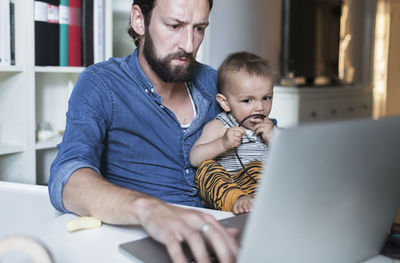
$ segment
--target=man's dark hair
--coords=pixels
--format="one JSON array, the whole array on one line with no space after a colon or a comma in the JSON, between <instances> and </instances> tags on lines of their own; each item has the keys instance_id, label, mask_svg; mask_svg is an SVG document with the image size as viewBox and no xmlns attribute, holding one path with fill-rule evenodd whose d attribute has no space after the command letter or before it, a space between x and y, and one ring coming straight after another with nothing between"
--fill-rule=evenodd
<instances>
[{"instance_id":1,"label":"man's dark hair","mask_svg":"<svg viewBox=\"0 0 400 263\"><path fill-rule=\"evenodd\" d=\"M133 4L131 5L138 5L140 8L144 17L145 27L149 26L153 9L157 1L158 0L133 0ZM140 38L140 36L136 33L132 27L130 20L129 21L129 26L128 33L132 38L133 39L136 46L139 46ZM210 8L210 11L213 5L213 0L208 0Z\"/></svg>"},{"instance_id":2,"label":"man's dark hair","mask_svg":"<svg viewBox=\"0 0 400 263\"><path fill-rule=\"evenodd\" d=\"M242 70L246 72L251 76L255 75L258 76L265 76L270 77L274 80L274 73L271 68L268 60L263 58L259 56L248 52L243 51L229 54L224 60L220 66L218 70L218 81L217 85L219 94L223 92L225 82L227 77L232 73L238 72Z\"/></svg>"}]
</instances>

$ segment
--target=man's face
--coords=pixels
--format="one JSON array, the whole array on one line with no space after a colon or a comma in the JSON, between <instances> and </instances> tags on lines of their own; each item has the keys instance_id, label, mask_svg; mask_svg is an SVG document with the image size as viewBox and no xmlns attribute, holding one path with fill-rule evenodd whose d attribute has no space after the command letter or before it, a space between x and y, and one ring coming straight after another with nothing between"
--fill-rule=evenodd
<instances>
[{"instance_id":1,"label":"man's face","mask_svg":"<svg viewBox=\"0 0 400 263\"><path fill-rule=\"evenodd\" d=\"M143 54L148 63L153 71L157 74L160 79L165 82L181 82L189 80L196 61L192 53L187 53L182 50L169 54L161 58L157 53L157 49L156 51L153 40L149 32L148 28L146 28L145 36L145 40L143 48ZM183 65L174 65L170 62L174 59L185 59L188 61Z\"/></svg>"},{"instance_id":2,"label":"man's face","mask_svg":"<svg viewBox=\"0 0 400 263\"><path fill-rule=\"evenodd\" d=\"M158 0L152 12L150 24L145 30L143 46L143 54L150 67L158 76L163 82L181 82L190 79L195 63L195 57L199 47L204 37L205 28L208 26L209 7L208 0Z\"/></svg>"}]
</instances>

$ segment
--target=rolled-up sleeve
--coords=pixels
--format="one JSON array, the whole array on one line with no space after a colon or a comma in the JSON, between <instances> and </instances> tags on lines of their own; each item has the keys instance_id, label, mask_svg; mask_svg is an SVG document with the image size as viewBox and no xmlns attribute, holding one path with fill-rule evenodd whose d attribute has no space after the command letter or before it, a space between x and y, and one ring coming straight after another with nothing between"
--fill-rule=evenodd
<instances>
[{"instance_id":1,"label":"rolled-up sleeve","mask_svg":"<svg viewBox=\"0 0 400 263\"><path fill-rule=\"evenodd\" d=\"M112 120L112 96L110 90L95 71L88 67L80 76L70 97L67 118L66 127L62 142L57 146L58 150L58 154L51 167L50 172L50 176L48 189L51 202L56 209L62 212L68 212L63 205L62 195L64 186L75 171L81 168L90 168L101 174L100 169L101 159L104 147L104 142L106 135L106 131Z\"/></svg>"}]
</instances>

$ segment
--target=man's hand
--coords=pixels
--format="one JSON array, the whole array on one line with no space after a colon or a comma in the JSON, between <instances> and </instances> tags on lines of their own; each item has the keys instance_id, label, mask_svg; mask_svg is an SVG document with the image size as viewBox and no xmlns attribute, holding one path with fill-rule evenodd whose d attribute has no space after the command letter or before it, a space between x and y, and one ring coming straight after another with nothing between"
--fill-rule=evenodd
<instances>
[{"instance_id":1,"label":"man's hand","mask_svg":"<svg viewBox=\"0 0 400 263\"><path fill-rule=\"evenodd\" d=\"M223 146L225 150L229 150L239 146L241 143L241 139L242 137L245 133L246 132L244 128L242 127L231 127L226 130L222 138L222 140Z\"/></svg>"},{"instance_id":2,"label":"man's hand","mask_svg":"<svg viewBox=\"0 0 400 263\"><path fill-rule=\"evenodd\" d=\"M138 192L111 184L93 170L89 168L83 168L76 171L70 178L63 191L63 199L66 209L79 215L96 217L105 223L123 225L142 225L151 237L165 245L171 257L174 262L187 262L180 245L183 241L187 242L197 262L211 262L206 248L206 241L210 243L220 261L225 263L235 262L238 251L238 245L234 237L239 234L237 229L224 229L213 216L191 209L187 209L177 206L168 204L160 200ZM208 224L207 231L200 231L203 225Z\"/></svg>"},{"instance_id":3,"label":"man's hand","mask_svg":"<svg viewBox=\"0 0 400 263\"><path fill-rule=\"evenodd\" d=\"M167 204L161 201L153 199L143 200L143 207L148 209L138 214L142 225L150 235L156 240L166 245L169 254L173 262L187 262L182 249L182 242L185 241L189 246L196 261L200 263L211 262L206 248L207 241L213 249L220 262L235 262L239 248L235 238L239 234L237 229L224 229L216 220L213 216L195 210L182 208L177 206ZM206 223L209 227L203 228L203 233L201 230Z\"/></svg>"},{"instance_id":4,"label":"man's hand","mask_svg":"<svg viewBox=\"0 0 400 263\"><path fill-rule=\"evenodd\" d=\"M253 204L253 198L249 196L240 196L234 204L232 210L234 214L238 214L247 213L251 211Z\"/></svg>"}]
</instances>

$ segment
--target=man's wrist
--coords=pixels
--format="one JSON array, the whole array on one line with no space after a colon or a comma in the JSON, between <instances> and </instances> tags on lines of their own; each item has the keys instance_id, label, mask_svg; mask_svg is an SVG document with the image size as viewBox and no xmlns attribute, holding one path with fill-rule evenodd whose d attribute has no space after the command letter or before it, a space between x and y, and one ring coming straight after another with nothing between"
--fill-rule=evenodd
<instances>
[{"instance_id":1,"label":"man's wrist","mask_svg":"<svg viewBox=\"0 0 400 263\"><path fill-rule=\"evenodd\" d=\"M147 219L152 212L153 208L160 205L160 204L164 202L160 200L150 196L148 196L144 194L140 194L132 201L131 206L132 210L137 222L141 225L143 225L147 220Z\"/></svg>"}]
</instances>

